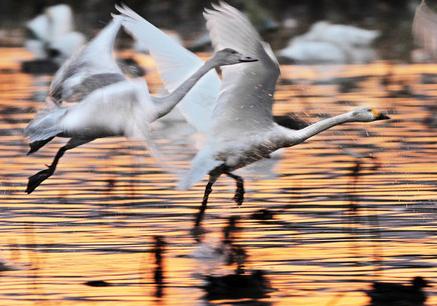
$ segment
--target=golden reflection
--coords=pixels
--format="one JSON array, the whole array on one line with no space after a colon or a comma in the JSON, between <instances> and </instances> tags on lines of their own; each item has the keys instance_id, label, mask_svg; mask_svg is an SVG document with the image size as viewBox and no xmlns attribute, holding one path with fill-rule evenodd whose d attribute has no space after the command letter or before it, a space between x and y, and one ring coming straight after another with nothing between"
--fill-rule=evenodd
<instances>
[{"instance_id":1,"label":"golden reflection","mask_svg":"<svg viewBox=\"0 0 437 306\"><path fill-rule=\"evenodd\" d=\"M273 178L247 181L246 202L239 208L232 201L234 183L226 179L220 180L211 196L210 207L204 217L204 242L220 239L228 217L235 215L240 216L238 244L250 255L244 267L249 270L263 269L275 290L259 300L267 305L297 305L364 306L370 302L364 292L374 280L406 283L416 275L435 280L437 271L431 268L435 263L435 203L437 198L435 156L436 130L425 125L423 120L429 115L426 106L434 100L414 95L436 96L436 84L420 84L422 74L436 74L437 65L395 65L379 62L374 64L339 67L314 67L282 66L282 80L278 87L274 112L280 115L292 111L311 122L324 113L334 115L362 105L389 111L394 120L362 126L357 124L340 126L286 151L274 168ZM233 268L192 257L197 245L191 233L191 228L203 194L203 185L186 192L173 190L176 178L162 170L141 145L116 138L99 140L67 153L59 165L57 173L30 195L24 193L27 177L49 162L64 140L56 140L32 157L26 156L27 143L20 131L41 107L50 77L26 75L18 72L20 61L29 58L29 54L21 49L1 49L0 55L0 128L0 200L2 240L1 258L16 266L17 270L1 272L0 305L202 305L202 273L232 273ZM162 277L164 288L158 289L156 250L155 235L165 238ZM135 58L148 68L147 79L153 92L158 91L161 83L149 57L140 55ZM378 160L378 167L373 168L370 159L359 159L361 167L354 178L357 159L341 148L364 154L371 152ZM331 78L361 78L355 89L343 91ZM267 208L275 214L268 220L251 219L252 212ZM98 288L83 285L88 280L105 280L114 286ZM399 94L408 83L414 94L404 96ZM437 304L437 296L430 296L427 305ZM174 145L172 149L175 155L185 149Z\"/></svg>"}]
</instances>

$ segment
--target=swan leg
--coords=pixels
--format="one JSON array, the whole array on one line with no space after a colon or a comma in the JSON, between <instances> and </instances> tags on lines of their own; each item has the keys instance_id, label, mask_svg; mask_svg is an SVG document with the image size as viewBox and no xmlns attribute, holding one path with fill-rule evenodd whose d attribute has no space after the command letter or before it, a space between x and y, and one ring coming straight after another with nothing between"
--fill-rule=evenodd
<instances>
[{"instance_id":1,"label":"swan leg","mask_svg":"<svg viewBox=\"0 0 437 306\"><path fill-rule=\"evenodd\" d=\"M54 137L54 136L43 140L37 141L35 141L29 144L30 148L30 149L27 154L28 155L29 155L37 151L46 144L51 141Z\"/></svg>"},{"instance_id":2,"label":"swan leg","mask_svg":"<svg viewBox=\"0 0 437 306\"><path fill-rule=\"evenodd\" d=\"M73 138L68 141L68 143L59 149L53 160L51 164L47 169L40 171L34 175L29 177L28 184L26 189L26 193L30 194L45 180L54 174L57 165L60 159L64 154L67 151L81 145L89 142L94 139L85 139Z\"/></svg>"},{"instance_id":3,"label":"swan leg","mask_svg":"<svg viewBox=\"0 0 437 306\"><path fill-rule=\"evenodd\" d=\"M244 192L245 194L244 186L244 182L243 178L237 175L233 174L229 172L225 172L226 175L232 178L236 181L236 190L233 199L237 204L240 207L244 200Z\"/></svg>"},{"instance_id":4,"label":"swan leg","mask_svg":"<svg viewBox=\"0 0 437 306\"><path fill-rule=\"evenodd\" d=\"M195 228L199 227L203 219L206 209L209 196L211 194L213 185L216 181L218 177L211 175L210 174L209 180L205 188L204 194L203 198L202 203L197 214L196 215L195 224Z\"/></svg>"}]
</instances>

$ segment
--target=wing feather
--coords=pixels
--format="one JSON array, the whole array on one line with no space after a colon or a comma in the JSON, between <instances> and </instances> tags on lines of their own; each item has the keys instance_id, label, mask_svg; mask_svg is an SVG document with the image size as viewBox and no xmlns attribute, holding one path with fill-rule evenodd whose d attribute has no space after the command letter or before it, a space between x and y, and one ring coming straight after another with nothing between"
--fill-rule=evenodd
<instances>
[{"instance_id":1,"label":"wing feather","mask_svg":"<svg viewBox=\"0 0 437 306\"><path fill-rule=\"evenodd\" d=\"M258 62L223 67L223 77L220 95L213 116L214 120L212 134L228 138L234 136L236 131L243 132L264 128L269 128L273 125L272 114L273 95L280 71L277 61L267 44L263 41L246 16L235 8L224 2L213 6L213 10L205 10L204 16L207 22L207 26L215 49L231 48L258 59Z\"/></svg>"},{"instance_id":2,"label":"wing feather","mask_svg":"<svg viewBox=\"0 0 437 306\"><path fill-rule=\"evenodd\" d=\"M80 88L80 84L94 75L111 74L117 74L121 80L125 78L115 60L113 54L113 48L116 36L121 26L121 18L114 16L113 20L92 40L85 46L64 63L55 75L49 90L49 98L54 103L59 104L68 97L74 96L76 89Z\"/></svg>"},{"instance_id":3,"label":"wing feather","mask_svg":"<svg viewBox=\"0 0 437 306\"><path fill-rule=\"evenodd\" d=\"M150 53L156 62L158 71L168 92L172 92L184 81L203 65L203 61L193 53L189 51L179 44L173 39L147 21L135 12L126 6L116 6L123 19L123 27L130 33L143 45L148 47ZM209 128L211 114L214 108L216 100L219 94L220 86L220 79L215 71L210 71L197 83L177 106L190 124L194 126L198 130L204 132Z\"/></svg>"}]
</instances>

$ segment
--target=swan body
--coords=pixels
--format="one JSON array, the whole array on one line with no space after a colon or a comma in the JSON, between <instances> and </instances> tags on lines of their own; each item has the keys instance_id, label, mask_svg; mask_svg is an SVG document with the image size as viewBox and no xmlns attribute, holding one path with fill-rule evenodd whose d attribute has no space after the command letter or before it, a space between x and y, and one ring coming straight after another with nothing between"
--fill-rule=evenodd
<instances>
[{"instance_id":1,"label":"swan body","mask_svg":"<svg viewBox=\"0 0 437 306\"><path fill-rule=\"evenodd\" d=\"M360 108L331 118L325 119L299 130L290 129L279 125L274 122L272 114L273 99L276 83L280 73L278 63L268 45L264 43L247 18L239 10L221 1L219 5L213 5L213 10L205 10L204 15L207 21L207 26L215 49L220 49L226 47L234 49L260 60L240 67L222 67L223 78L219 96L212 114L210 128L207 132L207 140L206 144L193 159L191 167L177 186L182 189L188 189L202 179L205 175L209 175L209 180L206 188L199 215L203 215L213 185L220 175L224 174L235 179L237 188L234 198L238 205L242 204L244 197L244 190L243 179L231 172L263 159L269 158L270 154L281 148L294 146L319 133L340 124L351 122L369 122L377 120L388 119L388 116L367 107ZM201 218L196 218L196 226L200 226Z\"/></svg>"},{"instance_id":2,"label":"swan body","mask_svg":"<svg viewBox=\"0 0 437 306\"><path fill-rule=\"evenodd\" d=\"M37 16L25 24L32 37L25 42L25 47L34 54L37 59L44 59L52 57L59 65L68 58L86 42L85 36L81 33L74 31L74 25L73 14L71 9L68 5L62 4L47 7L43 14Z\"/></svg>"},{"instance_id":3,"label":"swan body","mask_svg":"<svg viewBox=\"0 0 437 306\"><path fill-rule=\"evenodd\" d=\"M420 51L416 51L416 53L421 53L420 57L425 60L434 59L437 57L437 42L435 38L437 35L437 15L426 3L426 1L422 0L421 4L416 8L413 24L412 30L415 42L421 47Z\"/></svg>"},{"instance_id":4,"label":"swan body","mask_svg":"<svg viewBox=\"0 0 437 306\"><path fill-rule=\"evenodd\" d=\"M120 28L123 17L114 15L114 20L104 29L83 49L67 61L56 74L50 87L48 99L49 107L38 114L25 129L25 134L30 140L31 153L35 152L56 136L70 138L69 142L59 150L51 166L29 178L27 193L31 192L43 181L53 174L58 161L66 151L100 137L123 136L148 140L148 127L151 122L169 113L178 102L183 98L202 76L215 67L257 61L255 59L228 48L215 53L213 57L206 62L168 95L163 97L153 97L149 94L146 82L142 79L128 80L120 71L114 59L112 52L115 38ZM64 102L77 102L71 106L67 106Z\"/></svg>"},{"instance_id":5,"label":"swan body","mask_svg":"<svg viewBox=\"0 0 437 306\"><path fill-rule=\"evenodd\" d=\"M289 44L277 54L286 59L291 59L299 63L306 64L310 63L317 64L352 64L367 63L375 60L377 56L371 45L376 38L380 35L379 31L367 30L352 26L336 24L332 24L326 21L321 21L314 24L308 32L291 40Z\"/></svg>"}]
</instances>

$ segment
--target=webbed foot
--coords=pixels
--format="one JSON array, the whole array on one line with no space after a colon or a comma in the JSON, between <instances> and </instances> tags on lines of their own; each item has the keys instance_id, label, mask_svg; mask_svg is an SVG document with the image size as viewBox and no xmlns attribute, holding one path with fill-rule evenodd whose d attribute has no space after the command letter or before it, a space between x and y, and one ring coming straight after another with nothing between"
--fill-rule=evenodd
<instances>
[{"instance_id":1,"label":"webbed foot","mask_svg":"<svg viewBox=\"0 0 437 306\"><path fill-rule=\"evenodd\" d=\"M30 176L28 180L28 184L26 189L26 193L29 194L33 192L41 183L52 175L54 171L53 170L51 167L47 167L49 168L41 171L40 171L34 175Z\"/></svg>"}]
</instances>

